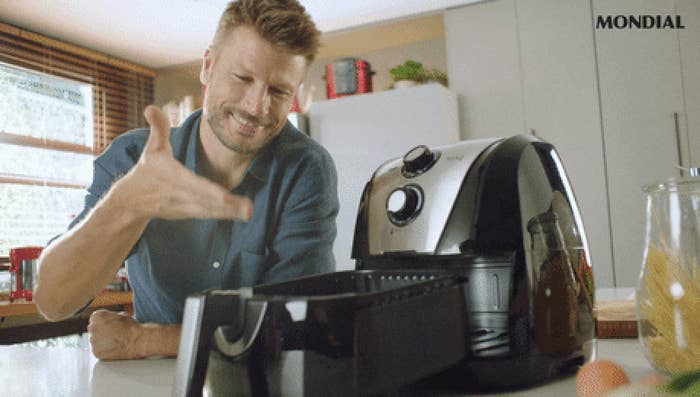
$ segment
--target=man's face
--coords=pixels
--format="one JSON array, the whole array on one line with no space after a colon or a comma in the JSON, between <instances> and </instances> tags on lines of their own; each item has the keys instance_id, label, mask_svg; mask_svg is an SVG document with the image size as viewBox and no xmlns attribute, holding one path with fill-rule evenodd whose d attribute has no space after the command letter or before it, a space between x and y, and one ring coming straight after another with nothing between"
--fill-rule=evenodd
<instances>
[{"instance_id":1,"label":"man's face","mask_svg":"<svg viewBox=\"0 0 700 397\"><path fill-rule=\"evenodd\" d=\"M203 109L203 116L220 142L233 151L247 155L254 154L280 133L293 102L294 95L306 72L307 62L303 56L290 54L271 45L248 26L240 26L231 31L218 45L205 53L201 76L202 83L206 85Z\"/></svg>"}]
</instances>

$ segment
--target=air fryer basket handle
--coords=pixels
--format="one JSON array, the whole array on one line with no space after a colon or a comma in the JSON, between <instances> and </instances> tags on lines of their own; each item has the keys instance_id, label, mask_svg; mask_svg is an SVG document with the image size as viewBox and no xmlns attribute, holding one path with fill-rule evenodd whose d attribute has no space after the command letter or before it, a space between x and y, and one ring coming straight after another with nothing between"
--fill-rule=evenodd
<instances>
[{"instance_id":1,"label":"air fryer basket handle","mask_svg":"<svg viewBox=\"0 0 700 397\"><path fill-rule=\"evenodd\" d=\"M224 325L239 333L243 331L246 299L239 291L213 291L190 296L186 299L178 356L176 378L172 396L201 396L205 380L214 331L220 326Z\"/></svg>"},{"instance_id":2,"label":"air fryer basket handle","mask_svg":"<svg viewBox=\"0 0 700 397\"><path fill-rule=\"evenodd\" d=\"M247 302L245 309L245 318L243 326L239 328L229 325L223 325L218 327L214 330L212 344L220 353L227 357L235 359L251 349L260 331L266 312L267 302L263 301L254 301L252 300Z\"/></svg>"}]
</instances>

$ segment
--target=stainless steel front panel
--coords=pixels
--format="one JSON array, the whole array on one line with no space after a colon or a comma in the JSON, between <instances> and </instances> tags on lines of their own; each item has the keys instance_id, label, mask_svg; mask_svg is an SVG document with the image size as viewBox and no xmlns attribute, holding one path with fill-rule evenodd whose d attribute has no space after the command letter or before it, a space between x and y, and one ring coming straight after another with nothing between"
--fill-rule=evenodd
<instances>
[{"instance_id":1,"label":"stainless steel front panel","mask_svg":"<svg viewBox=\"0 0 700 397\"><path fill-rule=\"evenodd\" d=\"M432 148L433 151L441 153L438 161L426 172L412 178L405 177L401 171L403 164L402 159L394 159L383 164L374 174L369 202L368 237L370 255L379 255L390 252L413 251L424 254L435 254L441 236L464 179L470 167L485 148L498 140L494 138L464 141L456 144ZM419 185L423 193L422 211L408 224L398 227L390 221L387 209L387 202L392 192L408 185Z\"/></svg>"}]
</instances>

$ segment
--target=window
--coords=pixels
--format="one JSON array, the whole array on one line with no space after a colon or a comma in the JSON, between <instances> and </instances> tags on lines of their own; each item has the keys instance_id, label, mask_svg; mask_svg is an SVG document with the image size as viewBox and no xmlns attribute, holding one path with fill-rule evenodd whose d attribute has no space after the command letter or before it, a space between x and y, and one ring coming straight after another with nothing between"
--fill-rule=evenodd
<instances>
[{"instance_id":1,"label":"window","mask_svg":"<svg viewBox=\"0 0 700 397\"><path fill-rule=\"evenodd\" d=\"M130 129L145 126L141 110L153 100L152 86L155 73L146 68L0 23L0 260L6 260L10 248L27 245L45 245L50 238L64 231L72 218L82 209L86 187L92 179L92 163L96 155L106 148L113 138Z\"/></svg>"},{"instance_id":2,"label":"window","mask_svg":"<svg viewBox=\"0 0 700 397\"><path fill-rule=\"evenodd\" d=\"M62 232L71 219L82 207L83 189L90 181L92 171L93 149L93 112L92 89L90 85L50 76L0 63L0 198L0 256L7 256L11 247L31 245L43 245L52 237Z\"/></svg>"}]
</instances>

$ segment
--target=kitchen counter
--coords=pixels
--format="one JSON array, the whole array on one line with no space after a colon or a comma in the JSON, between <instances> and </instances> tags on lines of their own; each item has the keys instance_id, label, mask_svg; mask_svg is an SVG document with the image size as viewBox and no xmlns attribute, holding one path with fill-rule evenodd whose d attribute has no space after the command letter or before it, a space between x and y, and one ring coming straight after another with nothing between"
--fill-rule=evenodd
<instances>
[{"instance_id":1,"label":"kitchen counter","mask_svg":"<svg viewBox=\"0 0 700 397\"><path fill-rule=\"evenodd\" d=\"M124 291L103 291L91 302L90 307L78 315L59 322L48 322L40 315L34 302L17 301L11 302L4 300L0 300L0 344L5 345L66 335L75 334L86 330L90 313L98 308L108 308L132 312L132 293Z\"/></svg>"},{"instance_id":2,"label":"kitchen counter","mask_svg":"<svg viewBox=\"0 0 700 397\"><path fill-rule=\"evenodd\" d=\"M176 368L176 359L158 359L100 362L92 355L87 336L83 335L73 347L35 347L15 345L0 346L0 394L14 396L88 396L121 397L134 395L143 396L169 396ZM597 341L598 358L611 359L623 366L632 380L654 372L642 354L637 339L610 339ZM498 394L472 394L469 396L533 396L548 397L575 396L575 377L571 375L533 388ZM467 396L462 393L442 393L448 396ZM432 392L417 395L436 395Z\"/></svg>"}]
</instances>

